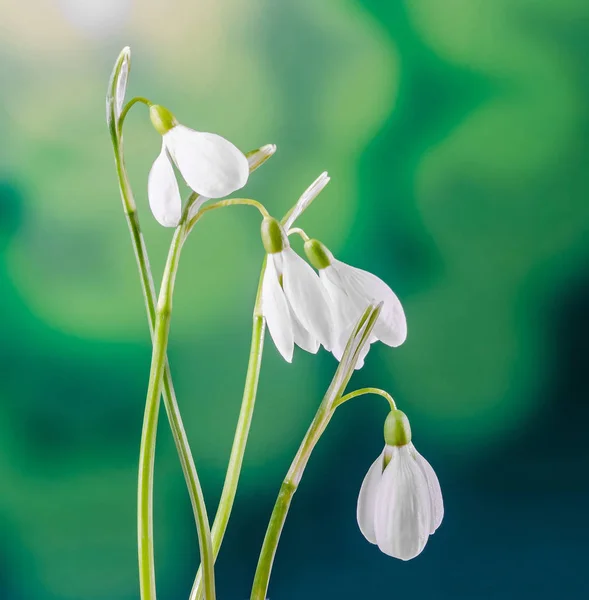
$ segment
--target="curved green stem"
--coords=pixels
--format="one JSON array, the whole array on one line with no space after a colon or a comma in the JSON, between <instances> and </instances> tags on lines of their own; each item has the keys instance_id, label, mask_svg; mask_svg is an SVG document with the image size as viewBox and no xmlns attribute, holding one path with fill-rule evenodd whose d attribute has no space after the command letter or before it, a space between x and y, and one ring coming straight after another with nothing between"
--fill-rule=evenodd
<instances>
[{"instance_id":1,"label":"curved green stem","mask_svg":"<svg viewBox=\"0 0 589 600\"><path fill-rule=\"evenodd\" d=\"M391 395L387 392L378 388L367 387L351 392L346 395L342 397L334 403L333 407L334 409L338 407L342 404L354 398L364 395L369 394L373 394L378 395L386 399L390 406L391 410L396 410L396 405Z\"/></svg>"},{"instance_id":2,"label":"curved green stem","mask_svg":"<svg viewBox=\"0 0 589 600\"><path fill-rule=\"evenodd\" d=\"M223 489L213 524L212 531L212 542L215 560L218 555L228 523L234 502L254 410L262 358L265 325L261 310L261 287L265 270L265 260L261 272L254 310L252 335L248 366L241 406ZM198 569L190 596L190 600L202 599L202 568Z\"/></svg>"},{"instance_id":3,"label":"curved green stem","mask_svg":"<svg viewBox=\"0 0 589 600\"><path fill-rule=\"evenodd\" d=\"M186 482L195 519L203 564L207 581L213 581L214 576L212 554L208 549L210 545L210 530L202 490L178 406L167 359L164 359L163 392L164 403ZM139 271L151 336L155 341L156 321L156 295L146 247L141 231L135 203L125 166L120 137L116 132L111 131L115 161L121 196ZM159 400L156 406L150 407L149 415L151 419L155 418L157 423ZM206 587L212 587L209 582ZM151 413L155 410L155 416Z\"/></svg>"},{"instance_id":4,"label":"curved green stem","mask_svg":"<svg viewBox=\"0 0 589 600\"><path fill-rule=\"evenodd\" d=\"M263 204L256 200L244 198L233 198L231 199L221 200L202 208L189 220L186 234L188 235L194 226L203 215L211 211L231 206L239 206L243 205L255 207L263 217L269 217L269 213Z\"/></svg>"},{"instance_id":5,"label":"curved green stem","mask_svg":"<svg viewBox=\"0 0 589 600\"><path fill-rule=\"evenodd\" d=\"M166 354L172 308L173 290L186 228L186 211L174 235L170 249L156 309L152 359L142 435L139 466L138 505L138 534L141 596L143 600L156 600L153 538L153 518L152 514L153 496L153 474L159 404L166 362ZM207 600L215 600L214 561L208 519L202 493L199 486L198 500L195 507L199 534L199 544L204 570L204 587Z\"/></svg>"},{"instance_id":6,"label":"curved green stem","mask_svg":"<svg viewBox=\"0 0 589 600\"><path fill-rule=\"evenodd\" d=\"M165 364L172 304L172 295L182 241L182 228L178 228L173 240L167 262L157 307L153 341L153 351L141 439L139 463L138 498L138 539L140 586L142 600L155 600L156 596L153 536L153 476L160 394L162 390L162 382Z\"/></svg>"},{"instance_id":7,"label":"curved green stem","mask_svg":"<svg viewBox=\"0 0 589 600\"><path fill-rule=\"evenodd\" d=\"M133 106L138 103L144 103L148 108L152 106L152 103L147 98L141 97L133 97L124 107L119 117L118 122L118 128L119 136L122 131L124 121L128 113Z\"/></svg>"},{"instance_id":8,"label":"curved green stem","mask_svg":"<svg viewBox=\"0 0 589 600\"><path fill-rule=\"evenodd\" d=\"M369 338L380 311L380 307L369 307L354 328L334 377L303 440L282 484L268 526L259 558L251 593L251 600L266 600L270 576L281 533L293 498L312 453L333 415L339 399L341 398L352 375L360 353L365 344L369 342Z\"/></svg>"},{"instance_id":9,"label":"curved green stem","mask_svg":"<svg viewBox=\"0 0 589 600\"><path fill-rule=\"evenodd\" d=\"M296 227L292 227L294 228L289 229L287 233L289 237L294 234L298 234L305 243L311 239L309 237L302 228Z\"/></svg>"}]
</instances>

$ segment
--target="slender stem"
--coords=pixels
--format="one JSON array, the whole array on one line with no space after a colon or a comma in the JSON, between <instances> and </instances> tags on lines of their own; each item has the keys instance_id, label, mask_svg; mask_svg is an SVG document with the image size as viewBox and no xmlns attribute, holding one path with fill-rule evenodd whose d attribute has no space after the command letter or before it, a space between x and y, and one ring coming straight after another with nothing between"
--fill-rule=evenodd
<instances>
[{"instance_id":1,"label":"slender stem","mask_svg":"<svg viewBox=\"0 0 589 600\"><path fill-rule=\"evenodd\" d=\"M124 107L119 117L118 122L118 127L119 135L122 130L125 118L130 110L134 105L138 103L142 103L151 108L152 104L147 98L141 97L135 97L129 101Z\"/></svg>"},{"instance_id":2,"label":"slender stem","mask_svg":"<svg viewBox=\"0 0 589 600\"><path fill-rule=\"evenodd\" d=\"M305 242L309 241L309 237L304 231L304 230L298 227L295 227L288 230L287 235L289 236L294 234L298 234Z\"/></svg>"},{"instance_id":3,"label":"slender stem","mask_svg":"<svg viewBox=\"0 0 589 600\"><path fill-rule=\"evenodd\" d=\"M172 296L183 237L183 229L181 225L176 231L169 253L156 310L156 317L153 340L153 351L140 447L138 493L138 537L141 600L155 600L156 596L153 536L153 476L159 406L166 355L172 306Z\"/></svg>"},{"instance_id":4,"label":"slender stem","mask_svg":"<svg viewBox=\"0 0 589 600\"><path fill-rule=\"evenodd\" d=\"M261 287L265 270L265 261L261 272L255 304L253 319L253 326L250 353L241 407L224 484L212 529L212 542L215 560L218 555L233 507L255 405L263 349L265 325L261 310ZM190 596L190 600L200 599L202 595L202 569L199 567Z\"/></svg>"},{"instance_id":5,"label":"slender stem","mask_svg":"<svg viewBox=\"0 0 589 600\"><path fill-rule=\"evenodd\" d=\"M360 396L368 394L373 394L378 395L386 399L390 406L391 410L396 410L396 405L391 395L387 392L378 388L367 387L351 392L340 398L335 402L333 408L336 408L347 401Z\"/></svg>"},{"instance_id":6,"label":"slender stem","mask_svg":"<svg viewBox=\"0 0 589 600\"><path fill-rule=\"evenodd\" d=\"M262 546L252 588L251 600L266 600L270 576L281 533L292 501L312 452L326 428L351 377L361 351L365 344L369 342L369 338L380 312L380 307L369 307L358 322L348 341L343 356L330 385L303 440L284 480L274 507Z\"/></svg>"},{"instance_id":7,"label":"slender stem","mask_svg":"<svg viewBox=\"0 0 589 600\"><path fill-rule=\"evenodd\" d=\"M317 412L305 436L282 484L274 507L263 543L254 579L251 596L251 600L265 600L274 559L281 534L292 500L314 448L333 415L326 395Z\"/></svg>"},{"instance_id":8,"label":"slender stem","mask_svg":"<svg viewBox=\"0 0 589 600\"><path fill-rule=\"evenodd\" d=\"M202 490L178 406L167 359L164 366L163 383L163 393L164 403L186 482L196 524L201 557L205 570L206 587L210 589L214 584L214 563L211 550L210 531ZM147 251L137 215L136 206L127 174L119 136L111 135L115 157L115 162L123 204L139 271L151 335L155 340L156 314L156 296ZM154 408L156 422L159 402ZM208 600L214 598L214 593L207 595ZM152 413L149 418L154 418Z\"/></svg>"},{"instance_id":9,"label":"slender stem","mask_svg":"<svg viewBox=\"0 0 589 600\"><path fill-rule=\"evenodd\" d=\"M200 209L196 215L189 220L187 231L187 235L188 235L198 220L205 214L212 211L230 206L246 205L256 207L263 217L268 217L269 214L264 205L256 200L243 198L232 198L234 199L221 200Z\"/></svg>"}]
</instances>

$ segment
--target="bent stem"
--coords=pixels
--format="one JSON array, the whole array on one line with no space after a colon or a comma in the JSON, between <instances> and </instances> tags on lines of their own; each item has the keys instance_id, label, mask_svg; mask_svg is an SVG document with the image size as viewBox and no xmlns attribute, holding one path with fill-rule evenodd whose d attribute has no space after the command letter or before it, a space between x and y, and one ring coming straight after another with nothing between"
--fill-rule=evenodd
<instances>
[{"instance_id":1,"label":"bent stem","mask_svg":"<svg viewBox=\"0 0 589 600\"><path fill-rule=\"evenodd\" d=\"M265 600L267 593L271 571L280 537L291 503L312 453L333 415L338 401L342 396L353 372L362 348L369 340L370 335L380 312L380 307L371 306L366 311L356 326L349 339L343 356L332 381L305 436L282 484L272 513L263 543L252 587L251 600Z\"/></svg>"},{"instance_id":2,"label":"bent stem","mask_svg":"<svg viewBox=\"0 0 589 600\"><path fill-rule=\"evenodd\" d=\"M173 437L187 486L196 524L202 560L205 567L207 581L214 578L214 564L207 548L210 544L210 533L202 489L198 476L182 420L173 385L168 362L164 355L163 390L163 398ZM156 295L146 247L141 231L135 203L125 166L120 131L123 116L133 104L129 103L121 115L117 129L111 128L111 136L115 158L115 163L124 210L129 229L141 282L151 336L154 343L156 336ZM156 406L150 407L149 414L146 407L146 417L155 418L156 424L159 405L159 397Z\"/></svg>"},{"instance_id":3,"label":"bent stem","mask_svg":"<svg viewBox=\"0 0 589 600\"><path fill-rule=\"evenodd\" d=\"M387 392L378 388L368 387L353 391L340 398L334 403L333 407L334 409L338 407L349 400L364 395L371 394L378 395L386 399L389 404L391 410L396 410L396 405L391 395Z\"/></svg>"},{"instance_id":4,"label":"bent stem","mask_svg":"<svg viewBox=\"0 0 589 600\"><path fill-rule=\"evenodd\" d=\"M255 405L263 348L265 327L261 308L261 289L266 263L264 259L258 286L253 316L253 324L251 344L247 371L242 401L223 488L212 528L212 543L215 560L218 554L225 534L235 498ZM190 596L190 600L196 600L202 598L202 566L197 573Z\"/></svg>"},{"instance_id":5,"label":"bent stem","mask_svg":"<svg viewBox=\"0 0 589 600\"><path fill-rule=\"evenodd\" d=\"M186 229L186 211L174 235L167 260L156 310L152 359L142 433L139 464L138 499L138 531L139 563L141 596L143 600L155 600L156 596L153 538L153 478L159 403L164 376L171 315L173 290ZM207 600L215 600L214 564L208 519L201 490L197 478L196 512L200 552L205 569L204 586ZM180 425L178 412L178 420L172 419L175 426ZM181 440L187 444L185 434Z\"/></svg>"}]
</instances>

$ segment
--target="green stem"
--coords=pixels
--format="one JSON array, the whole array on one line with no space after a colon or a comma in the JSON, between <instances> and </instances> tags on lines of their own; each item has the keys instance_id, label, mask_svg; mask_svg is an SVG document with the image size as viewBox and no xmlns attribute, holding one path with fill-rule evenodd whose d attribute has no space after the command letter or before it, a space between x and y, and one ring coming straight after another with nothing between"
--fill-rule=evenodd
<instances>
[{"instance_id":1,"label":"green stem","mask_svg":"<svg viewBox=\"0 0 589 600\"><path fill-rule=\"evenodd\" d=\"M212 542L215 560L218 554L225 534L235 498L246 446L254 411L263 349L265 324L261 312L261 287L265 270L265 261L261 271L253 318L253 327L248 366L241 406L223 489L212 529ZM190 600L202 599L202 568L198 569L190 596Z\"/></svg>"},{"instance_id":2,"label":"green stem","mask_svg":"<svg viewBox=\"0 0 589 600\"><path fill-rule=\"evenodd\" d=\"M365 344L369 342L369 338L380 312L380 307L369 307L359 321L351 335L337 370L283 482L270 519L259 558L252 588L251 600L266 600L270 576L281 533L294 495L297 489L314 448L328 425L351 377L361 351Z\"/></svg>"},{"instance_id":3,"label":"green stem","mask_svg":"<svg viewBox=\"0 0 589 600\"><path fill-rule=\"evenodd\" d=\"M210 532L202 490L183 424L173 385L168 363L166 358L163 376L163 398L173 437L179 456L195 518L202 561L205 568L205 587L214 588L214 563L211 550ZM147 252L137 215L136 206L128 178L118 135L111 133L117 173L124 210L128 225L139 271L152 340L155 340L156 316L156 295ZM157 422L159 400L155 408L155 418ZM214 595L208 594L207 598L214 599Z\"/></svg>"},{"instance_id":4,"label":"green stem","mask_svg":"<svg viewBox=\"0 0 589 600\"><path fill-rule=\"evenodd\" d=\"M153 342L153 350L141 440L139 463L138 498L138 537L141 598L145 600L155 600L156 596L153 538L153 478L159 403L164 372L172 306L172 295L184 235L184 227L182 224L176 231L171 245L163 278L157 306Z\"/></svg>"},{"instance_id":5,"label":"green stem","mask_svg":"<svg viewBox=\"0 0 589 600\"><path fill-rule=\"evenodd\" d=\"M387 392L378 388L368 387L351 392L340 398L335 402L333 408L336 408L347 401L360 396L369 394L373 394L378 395L385 398L389 404L391 410L396 410L396 405L391 395Z\"/></svg>"},{"instance_id":6,"label":"green stem","mask_svg":"<svg viewBox=\"0 0 589 600\"><path fill-rule=\"evenodd\" d=\"M278 544L282 531L292 500L314 448L333 415L326 395L318 410L282 484L274 507L271 516L260 554L251 594L251 600L265 600L272 568Z\"/></svg>"},{"instance_id":7,"label":"green stem","mask_svg":"<svg viewBox=\"0 0 589 600\"><path fill-rule=\"evenodd\" d=\"M140 103L145 104L148 108L152 106L152 103L147 98L141 97L135 97L129 101L125 106L122 111L119 117L118 123L118 127L119 135L122 130L125 118L130 110L135 104Z\"/></svg>"}]
</instances>

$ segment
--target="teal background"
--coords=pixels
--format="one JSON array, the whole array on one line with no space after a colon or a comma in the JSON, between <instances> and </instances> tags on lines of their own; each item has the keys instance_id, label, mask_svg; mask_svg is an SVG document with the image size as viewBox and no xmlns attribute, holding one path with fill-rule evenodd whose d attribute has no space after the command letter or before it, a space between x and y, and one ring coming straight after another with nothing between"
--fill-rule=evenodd
<instances>
[{"instance_id":1,"label":"teal background","mask_svg":"<svg viewBox=\"0 0 589 600\"><path fill-rule=\"evenodd\" d=\"M245 150L276 142L279 152L251 178L246 191L280 217L321 170L328 170L333 181L298 223L345 261L378 274L400 295L408 318L409 340L397 350L377 344L350 386L376 385L390 391L411 420L416 445L438 471L446 501L446 519L421 556L407 564L385 556L363 539L354 520L357 495L364 474L381 449L386 404L374 396L353 401L338 412L314 455L294 501L277 556L270 599L380 598L501 599L588 596L588 506L589 206L589 5L586 0L313 0L3 1L0 35L0 589L2 600L128 600L138 598L135 538L136 465L151 351L138 278L119 198L104 111L104 95L112 64L123 45L132 46L133 64L127 97L140 94L169 107L185 125L222 134ZM219 496L239 406L249 346L252 307L262 255L256 211L237 207L210 215L193 233L183 255L177 286L169 354L181 408L212 514ZM236 506L217 568L219 598L247 598L264 530L280 482L336 367L333 357L296 352L293 365L285 364L267 339L256 412ZM155 505L158 582L161 598L186 598L199 557L192 517L173 443L162 417L157 452ZM129 116L125 133L127 159L156 278L161 271L172 232L158 226L147 208L146 180L160 143L140 105Z\"/></svg>"}]
</instances>

